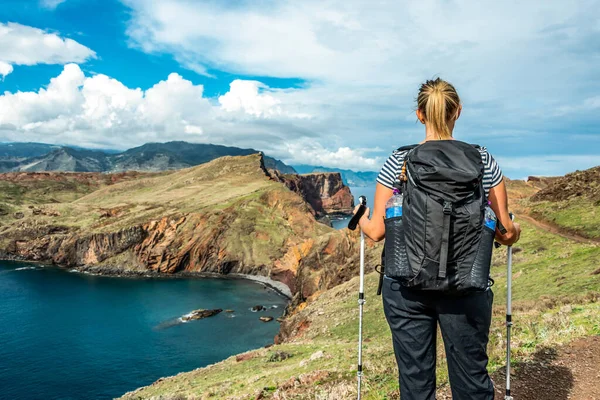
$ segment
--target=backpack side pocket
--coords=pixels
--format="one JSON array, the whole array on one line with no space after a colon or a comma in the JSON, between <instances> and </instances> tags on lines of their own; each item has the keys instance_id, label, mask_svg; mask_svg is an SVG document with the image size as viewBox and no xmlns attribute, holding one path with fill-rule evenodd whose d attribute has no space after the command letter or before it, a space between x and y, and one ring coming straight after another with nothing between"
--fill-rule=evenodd
<instances>
[{"instance_id":1,"label":"backpack side pocket","mask_svg":"<svg viewBox=\"0 0 600 400\"><path fill-rule=\"evenodd\" d=\"M468 275L459 281L460 289L464 291L482 291L487 289L492 259L494 236L495 238L495 232L483 225L481 239L478 245L476 255Z\"/></svg>"},{"instance_id":2,"label":"backpack side pocket","mask_svg":"<svg viewBox=\"0 0 600 400\"><path fill-rule=\"evenodd\" d=\"M385 219L385 275L392 278L403 280L411 280L415 275L410 267L407 255L403 222L401 216Z\"/></svg>"}]
</instances>

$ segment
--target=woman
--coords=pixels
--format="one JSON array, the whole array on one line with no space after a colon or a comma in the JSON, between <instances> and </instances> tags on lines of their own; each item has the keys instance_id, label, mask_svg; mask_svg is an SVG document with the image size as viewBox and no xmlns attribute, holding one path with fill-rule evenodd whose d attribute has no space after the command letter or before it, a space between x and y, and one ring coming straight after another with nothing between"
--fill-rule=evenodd
<instances>
[{"instance_id":1,"label":"woman","mask_svg":"<svg viewBox=\"0 0 600 400\"><path fill-rule=\"evenodd\" d=\"M435 373L437 324L439 323L446 351L451 389L454 400L469 399L494 400L494 388L487 372L487 347L491 317L493 294L491 290L459 296L436 292L424 292L402 286L398 281L385 276L382 294L386 318L392 332L394 348L399 370L401 400L422 400L435 399L436 383ZM451 84L438 78L424 83L418 93L416 116L425 127L425 141L440 140L453 140L453 130L462 108L458 94ZM496 232L496 240L502 244L511 245L520 239L520 226L512 221L509 215L507 193L501 170L494 159L485 148L480 148L480 154L485 168L483 181L486 194L499 221L506 229L506 233ZM373 240L380 241L385 237L384 219L386 202L392 195L393 186L400 174L407 151L395 151L384 164L377 179L373 214L370 220L368 208L359 222L362 231Z\"/></svg>"}]
</instances>

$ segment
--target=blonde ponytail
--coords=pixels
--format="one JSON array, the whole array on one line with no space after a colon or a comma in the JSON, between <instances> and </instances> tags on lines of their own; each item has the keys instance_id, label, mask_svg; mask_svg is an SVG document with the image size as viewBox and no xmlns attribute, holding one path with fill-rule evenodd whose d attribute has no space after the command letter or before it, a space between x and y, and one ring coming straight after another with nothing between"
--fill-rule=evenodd
<instances>
[{"instance_id":1,"label":"blonde ponytail","mask_svg":"<svg viewBox=\"0 0 600 400\"><path fill-rule=\"evenodd\" d=\"M453 136L448 124L451 120L456 119L460 105L460 99L453 85L439 78L433 80L429 80L422 84L417 99L417 106L423 115L425 119L439 136L439 139L449 139Z\"/></svg>"}]
</instances>

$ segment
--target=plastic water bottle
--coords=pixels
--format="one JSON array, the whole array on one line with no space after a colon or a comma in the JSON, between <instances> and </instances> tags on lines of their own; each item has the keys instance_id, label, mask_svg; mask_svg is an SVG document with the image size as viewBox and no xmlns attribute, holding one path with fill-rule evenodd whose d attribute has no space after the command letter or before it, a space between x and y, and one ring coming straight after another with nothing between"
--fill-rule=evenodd
<instances>
[{"instance_id":1,"label":"plastic water bottle","mask_svg":"<svg viewBox=\"0 0 600 400\"><path fill-rule=\"evenodd\" d=\"M491 209L490 204L492 204L488 202L488 206L486 206L484 216L484 225L488 228L493 232L495 232L497 219L495 214L493 210Z\"/></svg>"},{"instance_id":2,"label":"plastic water bottle","mask_svg":"<svg viewBox=\"0 0 600 400\"><path fill-rule=\"evenodd\" d=\"M495 230L497 221L496 215L490 207L489 201L487 206L486 206L484 211L483 230L475 260L471 272L468 277L470 281L469 286L483 291L489 287L489 274L492 260L493 246L495 234Z\"/></svg>"},{"instance_id":3,"label":"plastic water bottle","mask_svg":"<svg viewBox=\"0 0 600 400\"><path fill-rule=\"evenodd\" d=\"M392 197L387 201L386 206L386 219L395 217L402 216L402 210L403 196L398 189L394 189Z\"/></svg>"}]
</instances>

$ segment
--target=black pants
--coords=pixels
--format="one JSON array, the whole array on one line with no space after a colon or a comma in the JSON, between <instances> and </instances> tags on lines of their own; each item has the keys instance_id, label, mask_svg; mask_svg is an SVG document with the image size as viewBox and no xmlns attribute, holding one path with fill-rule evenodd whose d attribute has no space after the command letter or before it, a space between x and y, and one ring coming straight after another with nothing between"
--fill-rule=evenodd
<instances>
[{"instance_id":1,"label":"black pants","mask_svg":"<svg viewBox=\"0 0 600 400\"><path fill-rule=\"evenodd\" d=\"M489 333L493 295L491 290L459 296L419 291L403 287L396 281L386 277L383 286L383 297L384 311L392 333L394 350L398 366L401 400L426 400L435 399L436 387L436 349L437 323L439 322L447 357L450 382L453 400L494 400L494 388L487 371L488 356L486 351Z\"/></svg>"}]
</instances>

